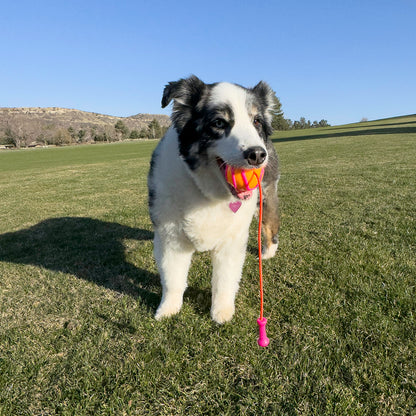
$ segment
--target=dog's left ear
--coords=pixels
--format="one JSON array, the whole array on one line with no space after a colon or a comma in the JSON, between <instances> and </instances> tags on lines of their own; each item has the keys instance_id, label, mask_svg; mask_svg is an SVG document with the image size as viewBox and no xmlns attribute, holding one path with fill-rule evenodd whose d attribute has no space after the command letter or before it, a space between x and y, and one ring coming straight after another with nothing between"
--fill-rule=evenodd
<instances>
[{"instance_id":1,"label":"dog's left ear","mask_svg":"<svg viewBox=\"0 0 416 416\"><path fill-rule=\"evenodd\" d=\"M252 89L253 91L261 101L262 104L265 108L266 112L270 111L273 109L274 105L274 99L275 93L267 83L263 81L261 81Z\"/></svg>"},{"instance_id":2,"label":"dog's left ear","mask_svg":"<svg viewBox=\"0 0 416 416\"><path fill-rule=\"evenodd\" d=\"M262 109L264 116L266 120L265 132L267 136L271 135L273 130L271 125L272 121L272 112L275 106L275 93L267 83L261 80L252 90L258 99L260 103L263 108Z\"/></svg>"},{"instance_id":3,"label":"dog's left ear","mask_svg":"<svg viewBox=\"0 0 416 416\"><path fill-rule=\"evenodd\" d=\"M170 82L166 85L164 91L161 104L163 109L174 99L174 104L178 104L180 106L192 107L197 104L206 86L206 84L197 77L195 75L191 75L190 77L176 81Z\"/></svg>"}]
</instances>

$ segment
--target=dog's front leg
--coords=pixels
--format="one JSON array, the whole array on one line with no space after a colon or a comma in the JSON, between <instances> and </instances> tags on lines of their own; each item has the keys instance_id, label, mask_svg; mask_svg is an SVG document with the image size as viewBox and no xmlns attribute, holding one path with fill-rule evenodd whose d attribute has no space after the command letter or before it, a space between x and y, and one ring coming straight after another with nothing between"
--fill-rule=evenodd
<instances>
[{"instance_id":1,"label":"dog's front leg","mask_svg":"<svg viewBox=\"0 0 416 416\"><path fill-rule=\"evenodd\" d=\"M221 324L231 320L234 314L235 308L235 299L239 286L245 257L248 235L248 234L240 239L236 238L226 242L221 246L212 251L213 274L212 277L212 297L211 316L214 321Z\"/></svg>"},{"instance_id":2,"label":"dog's front leg","mask_svg":"<svg viewBox=\"0 0 416 416\"><path fill-rule=\"evenodd\" d=\"M193 252L193 249L187 244L182 243L179 241L171 241L167 242L165 238L161 237L158 232L155 232L154 245L154 254L158 267L160 275L162 287L162 297L161 302L154 317L158 320L178 313L182 306L184 292L187 286L187 276Z\"/></svg>"}]
</instances>

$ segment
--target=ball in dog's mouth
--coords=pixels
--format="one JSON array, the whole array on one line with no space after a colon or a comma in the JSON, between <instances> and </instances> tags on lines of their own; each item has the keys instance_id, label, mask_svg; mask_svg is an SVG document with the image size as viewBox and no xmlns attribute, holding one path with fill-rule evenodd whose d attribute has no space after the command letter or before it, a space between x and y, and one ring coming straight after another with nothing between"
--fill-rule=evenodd
<instances>
[{"instance_id":1,"label":"ball in dog's mouth","mask_svg":"<svg viewBox=\"0 0 416 416\"><path fill-rule=\"evenodd\" d=\"M251 198L253 193L253 190L258 187L259 183L263 178L264 170L263 168L245 169L229 165L225 161L218 157L217 158L217 163L224 178L232 194L241 200L247 200Z\"/></svg>"}]
</instances>

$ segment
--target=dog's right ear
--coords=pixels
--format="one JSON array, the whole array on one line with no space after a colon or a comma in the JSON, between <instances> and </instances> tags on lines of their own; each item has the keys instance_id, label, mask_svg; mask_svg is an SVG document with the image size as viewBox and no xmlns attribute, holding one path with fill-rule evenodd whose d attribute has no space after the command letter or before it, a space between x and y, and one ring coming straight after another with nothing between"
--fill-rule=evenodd
<instances>
[{"instance_id":1,"label":"dog's right ear","mask_svg":"<svg viewBox=\"0 0 416 416\"><path fill-rule=\"evenodd\" d=\"M164 90L161 104L164 109L173 99L175 104L179 104L181 106L192 107L196 105L199 101L206 86L206 84L194 75L189 76L191 77L185 79L181 79L177 81L170 82L166 85Z\"/></svg>"}]
</instances>

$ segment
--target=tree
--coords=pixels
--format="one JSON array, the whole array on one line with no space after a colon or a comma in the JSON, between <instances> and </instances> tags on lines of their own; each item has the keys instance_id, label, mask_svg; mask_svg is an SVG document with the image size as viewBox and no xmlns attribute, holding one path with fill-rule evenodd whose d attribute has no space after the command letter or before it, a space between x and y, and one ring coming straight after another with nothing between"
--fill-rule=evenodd
<instances>
[{"instance_id":1,"label":"tree","mask_svg":"<svg viewBox=\"0 0 416 416\"><path fill-rule=\"evenodd\" d=\"M301 117L299 120L299 124L300 126L299 128L303 129L307 128L307 123L305 117Z\"/></svg>"},{"instance_id":2,"label":"tree","mask_svg":"<svg viewBox=\"0 0 416 416\"><path fill-rule=\"evenodd\" d=\"M128 136L129 131L127 127L122 120L118 120L114 127L119 138L119 140L124 139L126 139Z\"/></svg>"},{"instance_id":3,"label":"tree","mask_svg":"<svg viewBox=\"0 0 416 416\"><path fill-rule=\"evenodd\" d=\"M288 124L284 117L284 113L283 112L281 103L279 99L276 95L276 93L274 93L273 102L274 102L274 106L272 112L271 110L272 120L272 126L273 130L287 130L288 128Z\"/></svg>"},{"instance_id":4,"label":"tree","mask_svg":"<svg viewBox=\"0 0 416 416\"><path fill-rule=\"evenodd\" d=\"M139 132L139 138L146 139L144 138L148 138L148 129L146 128L142 128Z\"/></svg>"},{"instance_id":5,"label":"tree","mask_svg":"<svg viewBox=\"0 0 416 416\"><path fill-rule=\"evenodd\" d=\"M71 142L76 142L77 140L77 135L73 127L71 125L67 130L71 138Z\"/></svg>"},{"instance_id":6,"label":"tree","mask_svg":"<svg viewBox=\"0 0 416 416\"><path fill-rule=\"evenodd\" d=\"M7 122L7 126L4 132L4 140L5 144L10 144L18 148L25 145L25 138L22 133L22 129L19 125L16 129L12 129L9 124Z\"/></svg>"},{"instance_id":7,"label":"tree","mask_svg":"<svg viewBox=\"0 0 416 416\"><path fill-rule=\"evenodd\" d=\"M49 144L51 144L59 146L67 144L69 144L72 142L72 138L68 130L66 129L57 129L59 130L55 131L53 137L48 140Z\"/></svg>"},{"instance_id":8,"label":"tree","mask_svg":"<svg viewBox=\"0 0 416 416\"><path fill-rule=\"evenodd\" d=\"M130 135L130 139L139 139L140 137L140 132L137 130L135 129L131 131Z\"/></svg>"},{"instance_id":9,"label":"tree","mask_svg":"<svg viewBox=\"0 0 416 416\"><path fill-rule=\"evenodd\" d=\"M329 127L330 125L327 120L322 119L319 123L319 126L322 127Z\"/></svg>"},{"instance_id":10,"label":"tree","mask_svg":"<svg viewBox=\"0 0 416 416\"><path fill-rule=\"evenodd\" d=\"M148 126L149 138L153 139L160 138L162 135L162 131L161 127L159 123L156 119L153 119L149 124Z\"/></svg>"},{"instance_id":11,"label":"tree","mask_svg":"<svg viewBox=\"0 0 416 416\"><path fill-rule=\"evenodd\" d=\"M4 131L4 135L2 139L1 143L7 145L11 145L16 146L16 142L15 135L10 127L6 127L6 128Z\"/></svg>"},{"instance_id":12,"label":"tree","mask_svg":"<svg viewBox=\"0 0 416 416\"><path fill-rule=\"evenodd\" d=\"M78 132L78 136L79 140L77 141L82 142L84 138L85 137L87 132L85 130L81 129Z\"/></svg>"},{"instance_id":13,"label":"tree","mask_svg":"<svg viewBox=\"0 0 416 416\"><path fill-rule=\"evenodd\" d=\"M112 142L113 140L113 139L109 131L105 130L100 130L100 131L95 133L93 137L94 141L99 142Z\"/></svg>"}]
</instances>

